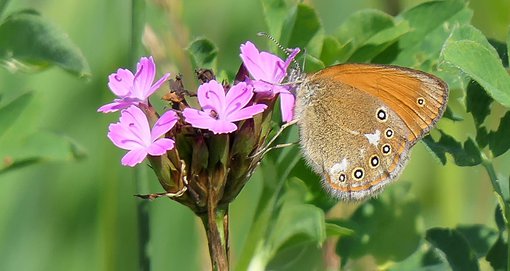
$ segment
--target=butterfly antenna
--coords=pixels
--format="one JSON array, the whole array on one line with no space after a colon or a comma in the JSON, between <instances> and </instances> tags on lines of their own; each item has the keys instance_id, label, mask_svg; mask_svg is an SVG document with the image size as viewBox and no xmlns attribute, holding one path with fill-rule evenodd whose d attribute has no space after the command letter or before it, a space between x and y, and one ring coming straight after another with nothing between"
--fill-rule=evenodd
<instances>
[{"instance_id":1,"label":"butterfly antenna","mask_svg":"<svg viewBox=\"0 0 510 271\"><path fill-rule=\"evenodd\" d=\"M275 45L289 57L290 55L289 48L286 48L281 45L274 37L265 32L261 32L257 33L258 36L262 36L267 38L272 41ZM292 59L292 62L295 66L298 71L298 73L301 73L301 70L298 63L295 59Z\"/></svg>"}]
</instances>

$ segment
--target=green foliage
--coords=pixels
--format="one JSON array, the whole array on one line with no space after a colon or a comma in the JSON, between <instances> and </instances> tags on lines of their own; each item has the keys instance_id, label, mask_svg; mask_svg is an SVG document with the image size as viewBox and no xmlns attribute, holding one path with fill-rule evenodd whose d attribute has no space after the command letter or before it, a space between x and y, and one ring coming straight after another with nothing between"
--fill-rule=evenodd
<instances>
[{"instance_id":1,"label":"green foliage","mask_svg":"<svg viewBox=\"0 0 510 271\"><path fill-rule=\"evenodd\" d=\"M354 259L362 257L368 254L373 256L377 264L381 265L391 262L397 262L402 261L411 255L418 248L420 241L419 225L417 224L420 217L419 209L420 207L417 201L409 196L406 191L398 191L394 189L388 191L379 198L370 200L358 208L354 214L345 223L351 225L354 235L342 238L337 247L338 255L342 255L343 266L346 264L348 259ZM394 240L397 235L400 242L398 246L394 246Z\"/></svg>"},{"instance_id":2,"label":"green foliage","mask_svg":"<svg viewBox=\"0 0 510 271\"><path fill-rule=\"evenodd\" d=\"M230 209L233 270L324 270L324 255L337 252L343 266L358 270L478 270L488 266L495 270L506 270L508 261L508 231L509 193L507 172L510 131L510 82L508 71L510 32L500 41L491 40L471 21L478 16L479 21L501 20L498 16L475 9L476 0L431 1L411 6L394 16L375 8L359 10L358 1L321 1L261 0L257 5L248 3L190 2L169 11L158 6L146 17L169 19L169 25L150 24L160 36L159 43L150 39L144 40L155 56L160 44L171 44L161 55L168 55L171 69L157 72L185 73L185 80L193 79L192 68L210 68L220 75L222 67L239 67L238 44L249 39L260 45L255 33L265 30L285 46L306 48L305 69L309 72L342 62L369 62L401 65L433 73L446 81L451 89L450 105L436 130L422 140L431 152L419 156L417 146L406 173L377 198L351 205L339 204L325 193L318 177L310 171L295 147L271 152ZM102 270L137 270L137 233L131 172L119 166L120 152L114 150L104 135L107 124L97 122L95 111L99 104L111 100L111 94L105 94L107 75L124 64L129 28L124 1L96 1L59 2L41 14L55 14L55 10L67 10L56 21L64 23L89 58L96 77L89 86L49 72L28 78L2 74L2 89L8 89L10 96L3 93L0 108L0 173L2 189L3 223L0 269L48 270ZM81 77L90 73L81 51L64 33L41 16L32 12L16 12L4 17L0 24L0 58L10 69L38 71L54 65ZM197 232L196 222L190 212L164 200L150 202L152 221L150 254L154 270L203 270L203 252L206 245ZM212 157L205 155L191 163L190 167L201 167L209 162L228 159L224 156ZM291 128L278 143L298 141L296 128ZM82 163L57 163L80 159L85 152L74 141L86 144L89 157ZM495 218L486 219L487 207L479 202L488 202L491 211L499 203ZM486 169L496 195L491 202L485 173ZM27 132L18 126L28 118L42 120L25 124ZM462 166L463 175L448 171L454 166ZM329 11L335 11L334 24L327 24ZM0 1L0 12L9 14L4 1ZM51 163L15 170L42 161ZM198 145L190 147L200 157L201 149ZM426 182L404 186L422 177ZM427 163L433 155L442 163ZM336 246L323 246L326 240L333 243L337 240ZM37 96L39 88L49 96ZM191 64L182 54L191 55ZM280 53L269 40L269 47ZM154 184L152 192L162 189ZM13 89L25 94L13 95ZM188 37L204 37L189 41ZM190 44L183 53L183 44ZM216 142L219 149L223 142Z\"/></svg>"},{"instance_id":3,"label":"green foliage","mask_svg":"<svg viewBox=\"0 0 510 271\"><path fill-rule=\"evenodd\" d=\"M456 230L439 228L432 228L427 231L426 236L427 241L431 243L435 247L441 250L445 255L447 260L451 266L452 270L459 271L461 270L470 271L480 270L479 267L475 252L470 247L468 242L464 236Z\"/></svg>"},{"instance_id":4,"label":"green foliage","mask_svg":"<svg viewBox=\"0 0 510 271\"><path fill-rule=\"evenodd\" d=\"M205 38L198 38L189 45L187 49L190 55L194 65L194 67L206 68L214 70L216 69L216 65L217 49L215 45L209 40Z\"/></svg>"},{"instance_id":5,"label":"green foliage","mask_svg":"<svg viewBox=\"0 0 510 271\"><path fill-rule=\"evenodd\" d=\"M46 68L52 65L56 65L67 71L82 77L90 75L90 69L84 57L78 47L71 42L65 33L50 23L36 12L32 10L25 10L14 13L10 15L0 23L0 37L0 59L4 66L13 71L19 70L26 71L38 71Z\"/></svg>"}]
</instances>

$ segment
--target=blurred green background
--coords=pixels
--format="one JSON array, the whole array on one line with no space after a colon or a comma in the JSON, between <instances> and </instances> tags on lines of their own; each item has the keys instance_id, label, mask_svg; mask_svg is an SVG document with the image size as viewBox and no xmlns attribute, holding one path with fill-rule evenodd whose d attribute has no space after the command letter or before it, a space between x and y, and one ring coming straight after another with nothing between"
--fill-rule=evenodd
<instances>
[{"instance_id":1,"label":"blurred green background","mask_svg":"<svg viewBox=\"0 0 510 271\"><path fill-rule=\"evenodd\" d=\"M135 187L132 169L120 166L120 159L124 152L114 147L106 136L108 123L116 121L117 116L96 113L97 108L113 98L107 87L107 76L119 67L128 67L130 19L130 1L120 0L57 1L53 0L18 0L10 3L5 14L24 8L33 8L64 30L81 49L91 68L92 76L87 80L79 79L57 68L34 74L14 74L0 68L0 94L3 100L9 100L28 90L35 90L35 96L29 107L0 140L0 145L23 144L24 139L16 136L22 130L46 131L70 137L87 151L87 157L80 161L50 161L0 175L0 270L137 270L137 231ZM239 45L249 39L261 45L267 42L256 36L257 32L266 30L261 3L255 1L219 0L215 1L179 0L153 0L148 2L147 20L162 46L149 42L160 62L158 72L182 73L188 87L196 85L185 47L194 38L204 36L216 43L219 49L218 62L220 68L234 72L240 64ZM495 202L489 180L481 167L461 168L451 165L444 167L420 143L415 147L411 161L396 186L411 184L411 190L422 203L425 227L480 223L492 225ZM161 199L151 202L151 240L150 253L154 270L207 270L209 265L208 251L200 221L187 209L169 200ZM357 10L365 8L377 8L393 14L423 1L402 0L382 1L317 0L305 1L316 8L327 33L332 33L345 17ZM256 174L231 207L232 258L235 264L236 255L242 247L260 191L262 175ZM510 22L510 0L472 0L469 5L474 11L473 24L484 32L487 37L505 40ZM496 166L505 177L510 173L508 153L496 159ZM162 192L155 177L151 174L151 192ZM162 9L160 4L166 1L171 9ZM458 134L463 136L466 132L459 127ZM339 204L338 211L347 208L344 204Z\"/></svg>"}]
</instances>

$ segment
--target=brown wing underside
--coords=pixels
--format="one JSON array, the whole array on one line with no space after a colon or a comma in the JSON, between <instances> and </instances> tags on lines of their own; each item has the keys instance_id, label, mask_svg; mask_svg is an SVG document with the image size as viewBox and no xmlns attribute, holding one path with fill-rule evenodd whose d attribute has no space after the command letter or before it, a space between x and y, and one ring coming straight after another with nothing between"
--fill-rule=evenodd
<instances>
[{"instance_id":1,"label":"brown wing underside","mask_svg":"<svg viewBox=\"0 0 510 271\"><path fill-rule=\"evenodd\" d=\"M408 139L412 143L422 138L441 117L446 107L448 96L448 87L442 80L432 75L419 71L401 67L388 65L366 64L343 64L327 68L315 74L316 80L327 78L331 80L336 80L377 97L399 115L411 132ZM419 98L423 98L423 105L418 104Z\"/></svg>"}]
</instances>

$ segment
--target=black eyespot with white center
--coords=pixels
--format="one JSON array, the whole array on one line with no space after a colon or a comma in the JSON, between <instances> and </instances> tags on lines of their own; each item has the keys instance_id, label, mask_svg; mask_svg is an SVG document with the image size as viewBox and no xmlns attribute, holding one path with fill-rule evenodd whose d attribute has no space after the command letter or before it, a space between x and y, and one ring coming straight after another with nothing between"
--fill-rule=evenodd
<instances>
[{"instance_id":1,"label":"black eyespot with white center","mask_svg":"<svg viewBox=\"0 0 510 271\"><path fill-rule=\"evenodd\" d=\"M425 104L425 99L422 97L418 97L420 98L417 98L416 102L418 106L423 107Z\"/></svg>"},{"instance_id":2,"label":"black eyespot with white center","mask_svg":"<svg viewBox=\"0 0 510 271\"><path fill-rule=\"evenodd\" d=\"M361 168L356 168L352 173L353 178L357 180L359 180L363 179L364 175L364 170Z\"/></svg>"},{"instance_id":3,"label":"black eyespot with white center","mask_svg":"<svg viewBox=\"0 0 510 271\"><path fill-rule=\"evenodd\" d=\"M379 157L376 155L372 155L370 158L370 166L373 168L375 168L379 166L380 162Z\"/></svg>"},{"instance_id":4,"label":"black eyespot with white center","mask_svg":"<svg viewBox=\"0 0 510 271\"><path fill-rule=\"evenodd\" d=\"M381 150L384 155L387 155L391 153L391 146L388 144L384 144L383 146L382 144Z\"/></svg>"},{"instance_id":5,"label":"black eyespot with white center","mask_svg":"<svg viewBox=\"0 0 510 271\"><path fill-rule=\"evenodd\" d=\"M338 178L339 181L341 182L345 182L347 178L345 173L340 173L339 177Z\"/></svg>"},{"instance_id":6,"label":"black eyespot with white center","mask_svg":"<svg viewBox=\"0 0 510 271\"><path fill-rule=\"evenodd\" d=\"M386 138L389 139L391 139L393 137L394 133L394 132L391 128L387 128L385 131L385 133L384 133Z\"/></svg>"},{"instance_id":7,"label":"black eyespot with white center","mask_svg":"<svg viewBox=\"0 0 510 271\"><path fill-rule=\"evenodd\" d=\"M377 110L376 116L379 121L384 122L386 121L388 116L387 115L387 111L383 108L381 108Z\"/></svg>"}]
</instances>

